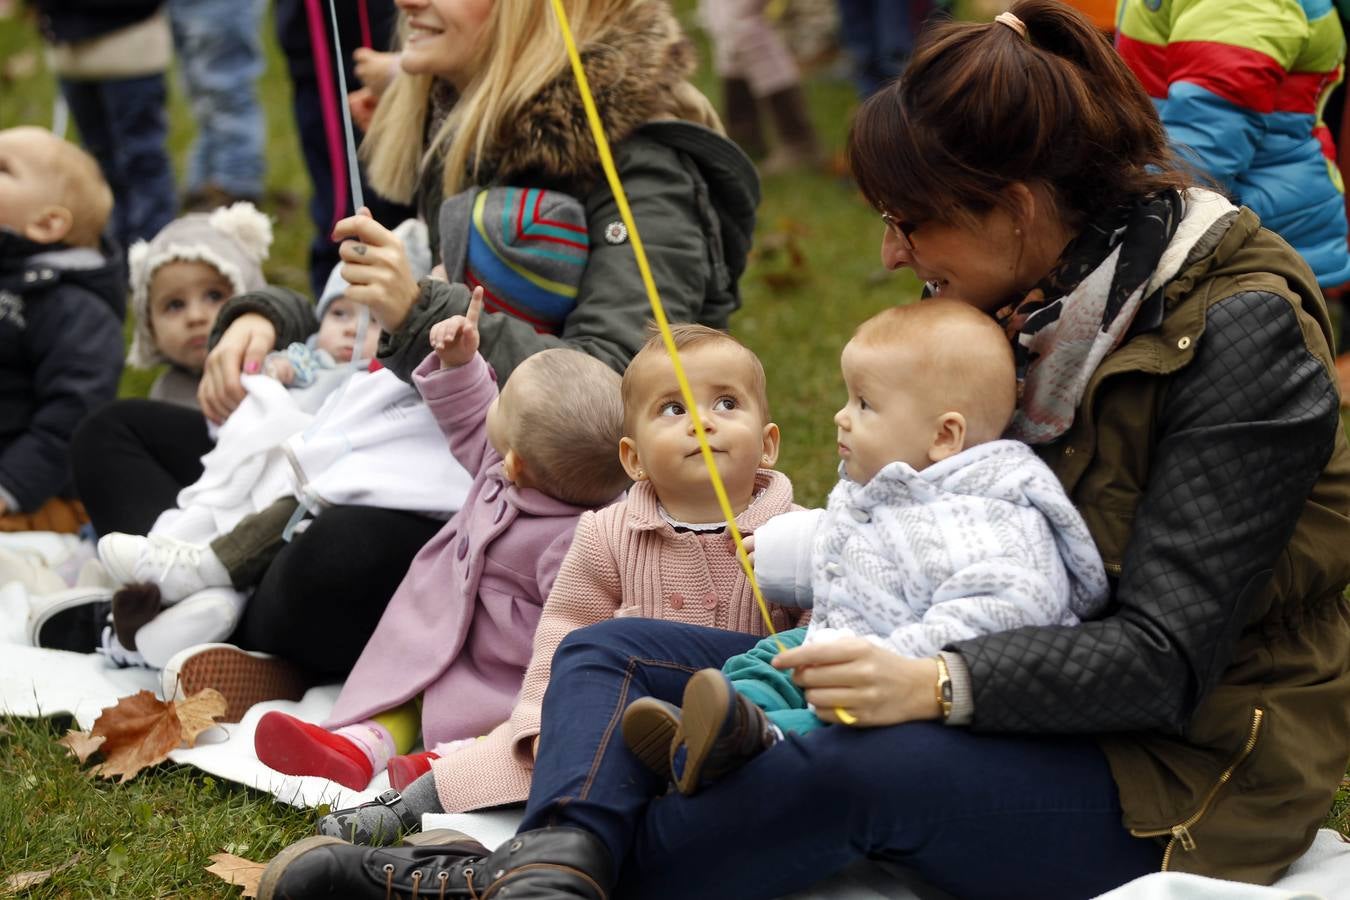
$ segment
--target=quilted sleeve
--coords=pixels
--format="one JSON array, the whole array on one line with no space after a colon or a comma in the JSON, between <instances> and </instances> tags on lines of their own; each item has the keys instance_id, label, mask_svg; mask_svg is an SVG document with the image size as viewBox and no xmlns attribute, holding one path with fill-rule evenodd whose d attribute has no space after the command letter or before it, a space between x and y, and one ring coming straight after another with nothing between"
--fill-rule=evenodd
<instances>
[{"instance_id":1,"label":"quilted sleeve","mask_svg":"<svg viewBox=\"0 0 1350 900\"><path fill-rule=\"evenodd\" d=\"M1274 563L1292 535L1308 495L1329 458L1339 421L1337 392L1326 366L1307 348L1291 305L1280 297L1260 292L1243 292L1212 305L1192 363L1173 380L1162 407L1150 482L1138 507L1111 614L1076 627L1025 628L952 644L969 666L974 699L973 728L986 731L1083 732L1147 729L1178 733L1227 665L1240 629L1264 611L1257 608Z\"/></svg>"}]
</instances>

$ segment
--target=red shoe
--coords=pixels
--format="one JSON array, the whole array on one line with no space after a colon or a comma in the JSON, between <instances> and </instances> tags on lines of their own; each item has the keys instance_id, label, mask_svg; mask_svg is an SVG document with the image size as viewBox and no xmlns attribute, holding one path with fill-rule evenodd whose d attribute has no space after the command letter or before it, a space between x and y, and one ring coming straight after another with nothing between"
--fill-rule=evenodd
<instances>
[{"instance_id":1,"label":"red shoe","mask_svg":"<svg viewBox=\"0 0 1350 900\"><path fill-rule=\"evenodd\" d=\"M403 791L415 780L430 771L432 761L440 757L435 752L428 751L421 753L393 756L387 765L387 771L391 788L397 791Z\"/></svg>"},{"instance_id":2,"label":"red shoe","mask_svg":"<svg viewBox=\"0 0 1350 900\"><path fill-rule=\"evenodd\" d=\"M255 753L260 761L276 771L291 775L323 777L353 790L364 790L373 778L372 767L366 754L351 740L278 711L269 711L259 721L254 737Z\"/></svg>"}]
</instances>

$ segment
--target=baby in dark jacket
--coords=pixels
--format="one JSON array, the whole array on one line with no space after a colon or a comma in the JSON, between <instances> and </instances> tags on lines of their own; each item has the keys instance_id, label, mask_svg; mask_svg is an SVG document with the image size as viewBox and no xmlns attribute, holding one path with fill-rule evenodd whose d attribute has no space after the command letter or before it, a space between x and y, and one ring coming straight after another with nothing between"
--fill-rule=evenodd
<instances>
[{"instance_id":1,"label":"baby in dark jacket","mask_svg":"<svg viewBox=\"0 0 1350 900\"><path fill-rule=\"evenodd\" d=\"M123 363L122 321L125 305L125 279L118 252L102 253L100 240L112 208L112 194L92 156L39 127L0 129L0 531L37 530L77 531L84 520L82 509L70 500L69 446L72 432L87 412L114 397Z\"/></svg>"}]
</instances>

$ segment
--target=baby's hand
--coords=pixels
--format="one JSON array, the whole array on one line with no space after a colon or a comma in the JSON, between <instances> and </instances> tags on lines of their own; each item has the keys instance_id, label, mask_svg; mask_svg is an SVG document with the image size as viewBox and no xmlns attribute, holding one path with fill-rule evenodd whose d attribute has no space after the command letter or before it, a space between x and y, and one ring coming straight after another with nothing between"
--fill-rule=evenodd
<instances>
[{"instance_id":1,"label":"baby's hand","mask_svg":"<svg viewBox=\"0 0 1350 900\"><path fill-rule=\"evenodd\" d=\"M753 565L754 559L754 535L751 534L742 536L742 545L747 556Z\"/></svg>"},{"instance_id":2,"label":"baby's hand","mask_svg":"<svg viewBox=\"0 0 1350 900\"><path fill-rule=\"evenodd\" d=\"M483 306L483 288L475 287L465 315L457 315L435 324L430 331L430 344L440 361L442 369L453 368L468 363L477 351L479 344L478 322Z\"/></svg>"},{"instance_id":3,"label":"baby's hand","mask_svg":"<svg viewBox=\"0 0 1350 900\"><path fill-rule=\"evenodd\" d=\"M295 381L295 370L291 363L283 356L270 356L266 361L264 367L264 373L275 379L284 385L290 386Z\"/></svg>"}]
</instances>

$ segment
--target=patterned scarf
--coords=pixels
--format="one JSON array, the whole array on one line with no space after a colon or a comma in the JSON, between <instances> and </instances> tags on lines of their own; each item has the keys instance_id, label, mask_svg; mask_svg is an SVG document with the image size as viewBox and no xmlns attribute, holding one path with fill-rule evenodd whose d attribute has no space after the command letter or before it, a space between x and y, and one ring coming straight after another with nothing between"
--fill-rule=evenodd
<instances>
[{"instance_id":1,"label":"patterned scarf","mask_svg":"<svg viewBox=\"0 0 1350 900\"><path fill-rule=\"evenodd\" d=\"M1120 344L1145 299L1147 288L1182 219L1182 198L1177 192L1169 190L1145 197L1133 205L1113 209L1087 226L1065 249L1055 269L1024 297L998 315L1013 342L1020 400L1007 436L1032 444L1049 443L1068 431L1089 379L1103 359Z\"/></svg>"}]
</instances>

